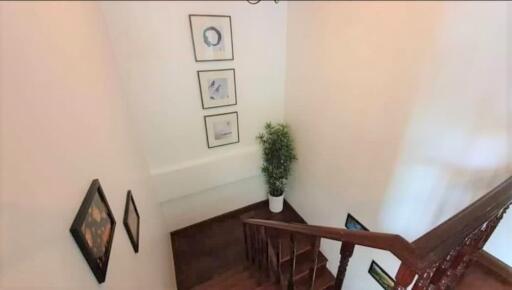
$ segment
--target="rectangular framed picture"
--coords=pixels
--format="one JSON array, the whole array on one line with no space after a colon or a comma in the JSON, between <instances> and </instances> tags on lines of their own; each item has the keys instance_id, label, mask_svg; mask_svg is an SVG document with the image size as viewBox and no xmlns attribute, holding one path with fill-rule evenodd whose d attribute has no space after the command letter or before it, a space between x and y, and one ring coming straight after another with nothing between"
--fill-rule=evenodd
<instances>
[{"instance_id":1,"label":"rectangular framed picture","mask_svg":"<svg viewBox=\"0 0 512 290\"><path fill-rule=\"evenodd\" d=\"M373 260L368 271L371 276L376 280L383 289L388 290L393 290L395 284L395 280L379 265L374 261Z\"/></svg>"},{"instance_id":2,"label":"rectangular framed picture","mask_svg":"<svg viewBox=\"0 0 512 290\"><path fill-rule=\"evenodd\" d=\"M231 21L231 17L226 15L189 15L189 18L195 57L196 62L230 60L234 59Z\"/></svg>"},{"instance_id":3,"label":"rectangular framed picture","mask_svg":"<svg viewBox=\"0 0 512 290\"><path fill-rule=\"evenodd\" d=\"M230 112L221 114L211 115L204 116L205 125L207 138L207 142L208 148L212 148L226 145L230 144L239 143L239 135L238 112Z\"/></svg>"},{"instance_id":4,"label":"rectangular framed picture","mask_svg":"<svg viewBox=\"0 0 512 290\"><path fill-rule=\"evenodd\" d=\"M365 226L349 213L348 212L345 224L345 227L350 230L356 230L369 231L367 227Z\"/></svg>"},{"instance_id":5,"label":"rectangular framed picture","mask_svg":"<svg viewBox=\"0 0 512 290\"><path fill-rule=\"evenodd\" d=\"M123 223L135 253L138 253L139 249L139 244L140 222L140 216L131 191L130 189L127 193Z\"/></svg>"},{"instance_id":6,"label":"rectangular framed picture","mask_svg":"<svg viewBox=\"0 0 512 290\"><path fill-rule=\"evenodd\" d=\"M222 69L218 70L206 70L198 71L198 76L202 105L203 109L206 109L220 107L235 105L237 104L235 70L233 69Z\"/></svg>"},{"instance_id":7,"label":"rectangular framed picture","mask_svg":"<svg viewBox=\"0 0 512 290\"><path fill-rule=\"evenodd\" d=\"M81 205L70 228L70 232L99 283L105 282L116 222L103 190L98 179L94 179L91 184Z\"/></svg>"}]
</instances>

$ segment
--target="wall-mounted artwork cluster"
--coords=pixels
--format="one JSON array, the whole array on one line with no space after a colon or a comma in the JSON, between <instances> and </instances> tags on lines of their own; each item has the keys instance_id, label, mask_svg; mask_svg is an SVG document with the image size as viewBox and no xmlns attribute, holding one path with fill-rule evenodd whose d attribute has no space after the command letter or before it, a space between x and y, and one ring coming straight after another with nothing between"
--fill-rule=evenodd
<instances>
[{"instance_id":1,"label":"wall-mounted artwork cluster","mask_svg":"<svg viewBox=\"0 0 512 290\"><path fill-rule=\"evenodd\" d=\"M98 179L94 179L91 184L85 196L70 228L71 233L80 250L93 273L99 283L103 283L106 279L107 270L113 241L116 222L114 215L110 207L105 194ZM131 242L134 248L135 252L138 252L139 238L139 230L140 218L131 191L128 191L124 216L124 224Z\"/></svg>"},{"instance_id":2,"label":"wall-mounted artwork cluster","mask_svg":"<svg viewBox=\"0 0 512 290\"><path fill-rule=\"evenodd\" d=\"M196 62L205 62L234 60L234 55L232 34L231 17L224 15L189 15L190 26L194 51L194 55ZM235 68L221 68L210 70L198 70L197 74L202 107L203 110L233 106L237 106L236 76L235 78ZM239 143L239 136L238 113L237 111L205 115L204 120L206 135L207 147L212 148L232 144Z\"/></svg>"}]
</instances>

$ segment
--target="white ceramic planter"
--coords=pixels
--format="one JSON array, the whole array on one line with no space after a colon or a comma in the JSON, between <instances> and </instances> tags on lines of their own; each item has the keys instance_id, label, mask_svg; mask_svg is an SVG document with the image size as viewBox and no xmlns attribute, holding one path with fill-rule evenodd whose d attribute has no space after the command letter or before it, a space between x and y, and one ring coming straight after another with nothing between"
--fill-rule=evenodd
<instances>
[{"instance_id":1,"label":"white ceramic planter","mask_svg":"<svg viewBox=\"0 0 512 290\"><path fill-rule=\"evenodd\" d=\"M279 196L281 197L276 197L269 195L268 194L269 203L269 207L270 211L274 213L278 213L282 211L283 210L284 196L284 195Z\"/></svg>"}]
</instances>

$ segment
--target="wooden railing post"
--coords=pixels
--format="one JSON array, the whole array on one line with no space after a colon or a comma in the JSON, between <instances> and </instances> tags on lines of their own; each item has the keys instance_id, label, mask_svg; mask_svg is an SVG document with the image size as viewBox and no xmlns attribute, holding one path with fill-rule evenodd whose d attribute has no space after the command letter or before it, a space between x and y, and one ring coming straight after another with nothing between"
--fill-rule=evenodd
<instances>
[{"instance_id":1,"label":"wooden railing post","mask_svg":"<svg viewBox=\"0 0 512 290\"><path fill-rule=\"evenodd\" d=\"M292 233L290 236L291 246L290 250L291 258L290 272L288 281L288 285L287 289L289 290L293 290L295 289L294 285L294 281L296 262L296 242L295 235Z\"/></svg>"},{"instance_id":2,"label":"wooden railing post","mask_svg":"<svg viewBox=\"0 0 512 290\"><path fill-rule=\"evenodd\" d=\"M335 281L334 288L336 290L341 290L344 280L346 273L347 268L350 258L352 257L355 245L353 243L343 242L342 243L340 250L340 259L337 273Z\"/></svg>"}]
</instances>

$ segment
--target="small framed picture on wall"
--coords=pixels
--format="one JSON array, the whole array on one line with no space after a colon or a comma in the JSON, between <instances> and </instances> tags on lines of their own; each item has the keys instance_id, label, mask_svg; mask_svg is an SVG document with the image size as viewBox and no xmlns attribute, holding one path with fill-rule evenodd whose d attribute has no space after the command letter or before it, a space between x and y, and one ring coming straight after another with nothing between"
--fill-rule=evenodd
<instances>
[{"instance_id":1,"label":"small framed picture on wall","mask_svg":"<svg viewBox=\"0 0 512 290\"><path fill-rule=\"evenodd\" d=\"M230 60L234 60L231 22L231 17L224 15L189 15L192 38L194 49L195 62Z\"/></svg>"},{"instance_id":2,"label":"small framed picture on wall","mask_svg":"<svg viewBox=\"0 0 512 290\"><path fill-rule=\"evenodd\" d=\"M204 116L205 128L206 128L207 142L208 148L212 148L232 144L239 143L239 135L238 112L230 112L228 113L210 115Z\"/></svg>"},{"instance_id":3,"label":"small framed picture on wall","mask_svg":"<svg viewBox=\"0 0 512 290\"><path fill-rule=\"evenodd\" d=\"M346 218L345 227L350 230L354 230L369 231L367 227L365 226L360 222L353 216L349 213L348 213Z\"/></svg>"},{"instance_id":4,"label":"small framed picture on wall","mask_svg":"<svg viewBox=\"0 0 512 290\"><path fill-rule=\"evenodd\" d=\"M395 285L395 280L378 264L374 261L372 261L368 271L370 275L374 278L381 287L386 290L393 290Z\"/></svg>"},{"instance_id":5,"label":"small framed picture on wall","mask_svg":"<svg viewBox=\"0 0 512 290\"><path fill-rule=\"evenodd\" d=\"M99 283L103 283L106 277L113 240L116 223L114 216L98 179L94 179L89 188L70 228L70 232L93 273Z\"/></svg>"},{"instance_id":6,"label":"small framed picture on wall","mask_svg":"<svg viewBox=\"0 0 512 290\"><path fill-rule=\"evenodd\" d=\"M140 216L132 194L131 190L129 190L126 197L125 210L124 214L123 223L135 253L138 253L139 249L139 244L140 222Z\"/></svg>"},{"instance_id":7,"label":"small framed picture on wall","mask_svg":"<svg viewBox=\"0 0 512 290\"><path fill-rule=\"evenodd\" d=\"M206 109L219 107L235 105L237 104L235 72L234 69L222 69L218 70L208 70L198 71L198 76L201 98L203 109Z\"/></svg>"}]
</instances>

